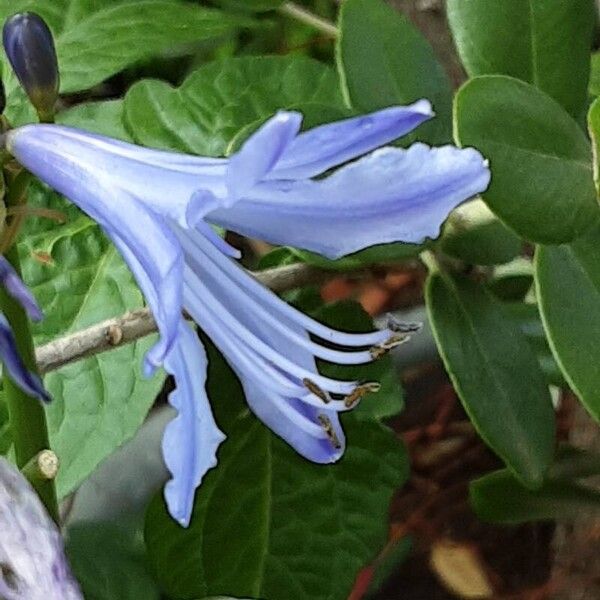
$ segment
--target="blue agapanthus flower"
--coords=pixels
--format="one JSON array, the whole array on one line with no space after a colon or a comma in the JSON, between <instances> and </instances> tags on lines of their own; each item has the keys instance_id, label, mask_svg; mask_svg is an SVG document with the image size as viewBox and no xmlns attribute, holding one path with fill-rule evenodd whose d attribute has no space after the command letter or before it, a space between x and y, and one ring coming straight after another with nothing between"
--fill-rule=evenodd
<instances>
[{"instance_id":1,"label":"blue agapanthus flower","mask_svg":"<svg viewBox=\"0 0 600 600\"><path fill-rule=\"evenodd\" d=\"M239 254L212 230L212 224L273 243L299 247L335 258L384 242L419 242L438 235L441 224L454 207L487 187L490 176L485 159L474 149L434 148L418 143L408 148L381 147L414 129L432 116L430 103L423 100L410 106L389 108L370 115L344 120L300 133L302 118L298 112L279 112L250 137L238 152L227 159L214 159L149 149L66 127L51 125L28 125L6 133L6 147L27 169L78 205L102 226L131 268L158 323L161 338L144 359L147 374L163 363L178 385L169 400L179 412L164 434L163 453L172 477L164 491L171 515L184 526L189 523L195 491L206 471L216 464L216 450L224 437L213 418L204 388L207 357L198 338L181 316L183 308L210 337L241 379L249 407L259 418L307 459L319 463L333 463L344 453L345 440L338 414L351 408L374 384L334 380L317 372L316 357L338 364L367 363L402 341L404 334L393 322L387 330L363 334L344 333L325 326L288 305L250 276L234 260Z\"/></svg>"},{"instance_id":2,"label":"blue agapanthus flower","mask_svg":"<svg viewBox=\"0 0 600 600\"><path fill-rule=\"evenodd\" d=\"M28 394L48 402L49 398L39 377L27 369L20 357L12 329L5 316L0 312L0 360L15 383ZM43 315L34 297L5 257L0 256L0 285L4 285L5 291L21 304L30 318L36 321L41 319Z\"/></svg>"}]
</instances>

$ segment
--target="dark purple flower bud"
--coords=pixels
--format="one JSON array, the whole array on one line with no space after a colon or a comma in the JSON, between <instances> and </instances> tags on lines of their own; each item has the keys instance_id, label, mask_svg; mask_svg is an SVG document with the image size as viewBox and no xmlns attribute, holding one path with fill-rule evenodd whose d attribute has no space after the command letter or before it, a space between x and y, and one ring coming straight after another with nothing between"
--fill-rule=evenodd
<instances>
[{"instance_id":1,"label":"dark purple flower bud","mask_svg":"<svg viewBox=\"0 0 600 600\"><path fill-rule=\"evenodd\" d=\"M0 458L0 548L0 597L6 600L84 600L71 574L64 554L62 539L59 530L46 512L38 497L29 483L7 460Z\"/></svg>"},{"instance_id":2,"label":"dark purple flower bud","mask_svg":"<svg viewBox=\"0 0 600 600\"><path fill-rule=\"evenodd\" d=\"M0 79L0 113L1 115L4 111L6 107L6 97L5 88L3 83Z\"/></svg>"},{"instance_id":3,"label":"dark purple flower bud","mask_svg":"<svg viewBox=\"0 0 600 600\"><path fill-rule=\"evenodd\" d=\"M52 34L44 20L37 14L30 12L23 12L15 15L6 21L3 30L3 39L4 49L14 71L38 113L42 121L52 120L59 90L59 76L57 58Z\"/></svg>"}]
</instances>

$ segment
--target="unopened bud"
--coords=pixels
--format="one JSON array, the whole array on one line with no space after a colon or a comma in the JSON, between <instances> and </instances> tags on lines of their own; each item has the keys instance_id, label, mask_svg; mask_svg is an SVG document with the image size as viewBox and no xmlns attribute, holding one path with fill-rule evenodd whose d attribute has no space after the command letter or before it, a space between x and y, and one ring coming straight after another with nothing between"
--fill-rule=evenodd
<instances>
[{"instance_id":1,"label":"unopened bud","mask_svg":"<svg viewBox=\"0 0 600 600\"><path fill-rule=\"evenodd\" d=\"M59 87L59 76L57 58L52 33L43 19L37 14L30 12L23 12L15 15L6 21L3 30L3 43L6 54L17 77L39 115L41 121L53 121L54 109L58 97Z\"/></svg>"},{"instance_id":2,"label":"unopened bud","mask_svg":"<svg viewBox=\"0 0 600 600\"><path fill-rule=\"evenodd\" d=\"M6 97L5 88L3 83L0 78L0 114L3 114L6 107Z\"/></svg>"}]
</instances>

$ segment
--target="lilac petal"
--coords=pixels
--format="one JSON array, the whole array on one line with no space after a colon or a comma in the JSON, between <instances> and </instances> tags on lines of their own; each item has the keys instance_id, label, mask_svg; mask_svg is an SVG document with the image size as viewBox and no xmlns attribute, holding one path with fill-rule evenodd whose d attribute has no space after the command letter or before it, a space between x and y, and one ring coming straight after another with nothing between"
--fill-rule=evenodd
<instances>
[{"instance_id":1,"label":"lilac petal","mask_svg":"<svg viewBox=\"0 0 600 600\"><path fill-rule=\"evenodd\" d=\"M12 380L26 393L32 397L36 397L43 401L50 401L50 397L44 388L41 380L36 374L29 371L26 367L21 359L16 346L16 341L10 325L4 315L0 313L0 358Z\"/></svg>"},{"instance_id":2,"label":"lilac petal","mask_svg":"<svg viewBox=\"0 0 600 600\"><path fill-rule=\"evenodd\" d=\"M165 369L175 377L176 388L169 396L169 402L179 413L168 425L164 434L162 445L164 460L173 478L165 486L164 494L170 514L182 527L188 527L191 518L195 492L206 472L217 465L216 450L225 438L214 420L205 390L207 358L201 343L196 334L182 319L177 342L165 360Z\"/></svg>"},{"instance_id":3,"label":"lilac petal","mask_svg":"<svg viewBox=\"0 0 600 600\"><path fill-rule=\"evenodd\" d=\"M69 571L59 530L46 512L34 490L24 477L4 458L0 458L0 566L0 596L6 600L82 600L83 597Z\"/></svg>"},{"instance_id":4,"label":"lilac petal","mask_svg":"<svg viewBox=\"0 0 600 600\"><path fill-rule=\"evenodd\" d=\"M368 115L351 118L317 127L301 134L287 147L273 171L267 175L269 179L302 179L315 177L328 170L383 146L408 133L430 118L434 116L430 102L426 100L421 100L411 105L387 108Z\"/></svg>"},{"instance_id":5,"label":"lilac petal","mask_svg":"<svg viewBox=\"0 0 600 600\"><path fill-rule=\"evenodd\" d=\"M461 150L450 146L434 148L418 143L408 149L384 148L342 168L323 180L274 181L257 185L248 197L229 208L221 208L207 215L208 221L248 236L265 240L275 244L289 245L314 251L331 258L337 258L376 244L401 241L419 243L430 237L437 237L442 224L452 209L465 200L485 190L491 177L486 162L474 148Z\"/></svg>"},{"instance_id":6,"label":"lilac petal","mask_svg":"<svg viewBox=\"0 0 600 600\"><path fill-rule=\"evenodd\" d=\"M5 257L0 256L0 282L11 296L17 300L23 307L31 319L35 321L40 321L43 317L43 313L32 293L23 282L15 270Z\"/></svg>"},{"instance_id":7,"label":"lilac petal","mask_svg":"<svg viewBox=\"0 0 600 600\"><path fill-rule=\"evenodd\" d=\"M298 133L302 122L302 117L301 113L280 111L259 128L259 130L252 134L239 151L230 158L226 179L230 202L237 200L249 191L253 186L264 178L275 165Z\"/></svg>"},{"instance_id":8,"label":"lilac petal","mask_svg":"<svg viewBox=\"0 0 600 600\"><path fill-rule=\"evenodd\" d=\"M104 185L106 189L117 190L128 197L142 199L147 207L180 223L185 227L190 199L198 189L210 190L213 198L226 198L225 177L228 160L207 158L144 148L117 140L67 127L54 125L29 125L8 132L6 136L7 149L25 166L54 188L53 181L66 180L71 172L73 180L82 177L78 187L91 186L95 180ZM193 213L196 217L202 210L196 199ZM70 181L67 186L70 191L75 187L77 181ZM214 204L206 205L204 212L214 209ZM117 205L116 210L123 209Z\"/></svg>"}]
</instances>

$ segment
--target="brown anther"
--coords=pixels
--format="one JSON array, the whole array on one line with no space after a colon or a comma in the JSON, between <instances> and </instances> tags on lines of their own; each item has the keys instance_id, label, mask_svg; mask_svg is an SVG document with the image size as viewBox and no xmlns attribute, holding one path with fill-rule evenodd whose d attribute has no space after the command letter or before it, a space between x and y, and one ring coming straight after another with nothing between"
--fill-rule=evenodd
<instances>
[{"instance_id":1,"label":"brown anther","mask_svg":"<svg viewBox=\"0 0 600 600\"><path fill-rule=\"evenodd\" d=\"M375 393L381 390L381 385L377 382L367 382L356 387L349 395L344 398L344 403L347 408L351 408L365 396L369 393Z\"/></svg>"},{"instance_id":2,"label":"brown anther","mask_svg":"<svg viewBox=\"0 0 600 600\"><path fill-rule=\"evenodd\" d=\"M386 341L380 344L371 347L369 351L373 360L376 360L382 357L390 351L398 346L403 344L410 340L410 336L403 334L398 334L391 337Z\"/></svg>"},{"instance_id":3,"label":"brown anther","mask_svg":"<svg viewBox=\"0 0 600 600\"><path fill-rule=\"evenodd\" d=\"M325 403L331 402L331 399L327 392L321 389L318 385L308 378L304 378L303 381L304 386L309 390L309 392L315 395Z\"/></svg>"},{"instance_id":4,"label":"brown anther","mask_svg":"<svg viewBox=\"0 0 600 600\"><path fill-rule=\"evenodd\" d=\"M333 427L331 420L326 416L322 414L318 415L318 419L326 434L334 449L338 450L341 449L342 445Z\"/></svg>"},{"instance_id":5,"label":"brown anther","mask_svg":"<svg viewBox=\"0 0 600 600\"><path fill-rule=\"evenodd\" d=\"M422 323L414 322L403 322L399 320L392 314L387 313L387 328L395 333L414 333L418 332L422 329L423 325Z\"/></svg>"},{"instance_id":6,"label":"brown anther","mask_svg":"<svg viewBox=\"0 0 600 600\"><path fill-rule=\"evenodd\" d=\"M112 346L116 346L120 344L123 339L123 332L120 326L115 325L111 325L107 330L106 335L108 341Z\"/></svg>"}]
</instances>

